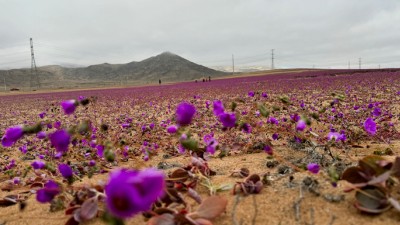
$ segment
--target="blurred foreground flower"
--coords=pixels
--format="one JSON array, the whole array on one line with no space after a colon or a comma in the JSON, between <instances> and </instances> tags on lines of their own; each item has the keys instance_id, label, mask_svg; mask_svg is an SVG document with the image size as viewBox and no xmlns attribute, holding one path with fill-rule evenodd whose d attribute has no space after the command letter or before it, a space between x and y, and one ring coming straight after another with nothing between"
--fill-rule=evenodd
<instances>
[{"instance_id":1,"label":"blurred foreground flower","mask_svg":"<svg viewBox=\"0 0 400 225\"><path fill-rule=\"evenodd\" d=\"M7 129L4 135L1 140L3 146L6 147L10 147L24 135L23 125L18 125L16 126L14 126Z\"/></svg>"},{"instance_id":2,"label":"blurred foreground flower","mask_svg":"<svg viewBox=\"0 0 400 225\"><path fill-rule=\"evenodd\" d=\"M229 127L235 127L236 121L236 117L234 113L223 113L219 115L219 119L222 123L224 127L228 128Z\"/></svg>"},{"instance_id":3,"label":"blurred foreground flower","mask_svg":"<svg viewBox=\"0 0 400 225\"><path fill-rule=\"evenodd\" d=\"M183 102L179 104L176 111L176 120L178 124L182 126L189 125L191 122L193 117L196 112L196 108L193 105L186 102Z\"/></svg>"},{"instance_id":4,"label":"blurred foreground flower","mask_svg":"<svg viewBox=\"0 0 400 225\"><path fill-rule=\"evenodd\" d=\"M153 202L154 202L164 194L164 187L165 185L163 173L151 168L140 171L123 169L117 170L111 173L108 183L105 187L105 192L107 197L106 202L107 207L111 214L119 218L127 218L143 211L149 210Z\"/></svg>"},{"instance_id":5,"label":"blurred foreground flower","mask_svg":"<svg viewBox=\"0 0 400 225\"><path fill-rule=\"evenodd\" d=\"M53 133L49 135L50 140L52 145L55 147L58 152L67 152L69 143L71 138L68 132L64 130L58 130Z\"/></svg>"},{"instance_id":6,"label":"blurred foreground flower","mask_svg":"<svg viewBox=\"0 0 400 225\"><path fill-rule=\"evenodd\" d=\"M70 166L66 164L60 164L58 167L59 170L62 176L67 179L71 179L73 175L73 172Z\"/></svg>"},{"instance_id":7,"label":"blurred foreground flower","mask_svg":"<svg viewBox=\"0 0 400 225\"><path fill-rule=\"evenodd\" d=\"M221 101L217 100L215 101L213 101L213 112L215 116L219 116L220 114L224 113L224 107Z\"/></svg>"},{"instance_id":8,"label":"blurred foreground flower","mask_svg":"<svg viewBox=\"0 0 400 225\"><path fill-rule=\"evenodd\" d=\"M65 114L69 115L73 113L74 113L75 110L79 103L77 102L79 101L73 100L68 100L61 102L61 105Z\"/></svg>"},{"instance_id":9,"label":"blurred foreground flower","mask_svg":"<svg viewBox=\"0 0 400 225\"><path fill-rule=\"evenodd\" d=\"M59 185L55 182L51 180L50 180L43 186L45 187L37 191L36 197L37 201L41 202L42 203L50 202L56 195L60 193L60 189Z\"/></svg>"}]
</instances>

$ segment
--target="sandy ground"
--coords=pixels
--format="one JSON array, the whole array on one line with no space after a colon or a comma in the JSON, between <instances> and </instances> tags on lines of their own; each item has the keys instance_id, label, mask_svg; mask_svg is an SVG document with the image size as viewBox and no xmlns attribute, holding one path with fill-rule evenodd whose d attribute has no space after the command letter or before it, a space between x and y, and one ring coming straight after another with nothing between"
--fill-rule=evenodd
<instances>
[{"instance_id":1,"label":"sandy ground","mask_svg":"<svg viewBox=\"0 0 400 225\"><path fill-rule=\"evenodd\" d=\"M340 181L337 188L333 188L328 180L321 175L315 175L305 171L291 174L277 175L277 168L266 168L267 154L261 153L231 155L223 158L212 158L209 162L210 167L216 171L217 175L211 178L212 184L233 184L244 179L230 176L231 171L244 167L248 168L251 173L256 173L260 175L270 172L272 180L271 185L266 185L260 194L236 197L232 195L231 191L225 191L218 194L228 198L228 204L226 213L214 220L214 224L228 225L233 223L233 215L236 220L245 224L325 224L329 225L336 224L356 225L363 224L374 224L381 225L400 224L400 213L392 209L378 216L367 215L359 212L353 207L354 197L354 192L344 194L343 189L348 185L345 181ZM21 213L17 205L0 209L0 223L9 225L26 224L44 225L53 224L65 224L69 217L65 215L63 211L49 213L49 204L41 204L36 202L34 194L28 198L26 209ZM296 217L294 204L300 199L300 189L302 181L307 176L318 180L320 196L318 196L302 188L303 197L299 205L299 212ZM185 165L191 160L188 155L162 160L160 154L142 166L156 166L160 161ZM375 150L385 149L387 145L371 144L369 148L352 149L350 156L355 160L371 153ZM275 146L275 152L283 158L291 157L297 153L285 146ZM90 179L84 178L83 183L95 183L106 179L106 175L97 175ZM338 202L329 202L324 197L329 194L336 196L343 195L344 199ZM127 222L127 224L144 224L143 216L139 215ZM126 167L138 167L137 159L131 159L122 165ZM208 195L207 187L199 186L198 191L204 197ZM392 145L395 155L399 154L400 141ZM11 192L0 192L0 198L12 193L20 192L22 190L15 190ZM95 219L85 224L103 224L100 219ZM333 150L342 157L347 157L339 150ZM293 176L293 180L289 183L289 177ZM73 184L79 186L81 182ZM236 210L232 211L236 203ZM197 207L194 203L193 208Z\"/></svg>"}]
</instances>

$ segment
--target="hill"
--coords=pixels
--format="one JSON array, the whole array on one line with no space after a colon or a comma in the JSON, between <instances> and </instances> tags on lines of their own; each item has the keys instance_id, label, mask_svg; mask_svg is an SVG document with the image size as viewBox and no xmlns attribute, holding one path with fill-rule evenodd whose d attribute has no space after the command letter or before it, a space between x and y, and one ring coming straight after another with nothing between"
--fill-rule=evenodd
<instances>
[{"instance_id":1,"label":"hill","mask_svg":"<svg viewBox=\"0 0 400 225\"><path fill-rule=\"evenodd\" d=\"M192 62L175 54L169 52L165 52L138 62L131 62L124 64L112 64L106 63L77 68L70 68L57 65L38 67L39 84L41 88L62 88L116 85L121 85L155 83L160 79L164 82L173 82L194 80L198 80L207 77L220 77L229 74L221 71L214 70ZM10 70L0 70L0 85L4 87L4 78L8 88L13 88L26 89L30 87L31 81L31 73L30 69L14 69ZM34 78L32 82L35 89L39 86Z\"/></svg>"}]
</instances>

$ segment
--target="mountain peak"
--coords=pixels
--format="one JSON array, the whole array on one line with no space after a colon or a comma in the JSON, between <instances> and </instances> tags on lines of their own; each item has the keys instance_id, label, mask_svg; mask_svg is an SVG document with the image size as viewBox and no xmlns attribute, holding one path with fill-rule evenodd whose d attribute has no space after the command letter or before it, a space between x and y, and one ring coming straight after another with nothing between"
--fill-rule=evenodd
<instances>
[{"instance_id":1,"label":"mountain peak","mask_svg":"<svg viewBox=\"0 0 400 225\"><path fill-rule=\"evenodd\" d=\"M161 54L158 55L161 56L177 56L177 55L169 51L164 51L166 52L162 52Z\"/></svg>"}]
</instances>

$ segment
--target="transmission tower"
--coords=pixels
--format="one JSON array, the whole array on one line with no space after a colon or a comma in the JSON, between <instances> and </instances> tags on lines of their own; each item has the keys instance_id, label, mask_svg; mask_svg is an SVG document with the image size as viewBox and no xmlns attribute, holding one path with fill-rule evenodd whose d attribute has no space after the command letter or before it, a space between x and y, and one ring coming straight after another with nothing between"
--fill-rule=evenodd
<instances>
[{"instance_id":1,"label":"transmission tower","mask_svg":"<svg viewBox=\"0 0 400 225\"><path fill-rule=\"evenodd\" d=\"M31 37L30 39L31 57L31 67L30 84L30 88L32 91L34 84L35 81L36 83L36 87L39 88L40 88L40 84L35 61L33 45L33 41Z\"/></svg>"},{"instance_id":2,"label":"transmission tower","mask_svg":"<svg viewBox=\"0 0 400 225\"><path fill-rule=\"evenodd\" d=\"M234 61L234 54L232 54L232 74L233 76L235 72Z\"/></svg>"},{"instance_id":3,"label":"transmission tower","mask_svg":"<svg viewBox=\"0 0 400 225\"><path fill-rule=\"evenodd\" d=\"M275 69L274 68L274 49L271 49L271 70Z\"/></svg>"}]
</instances>

